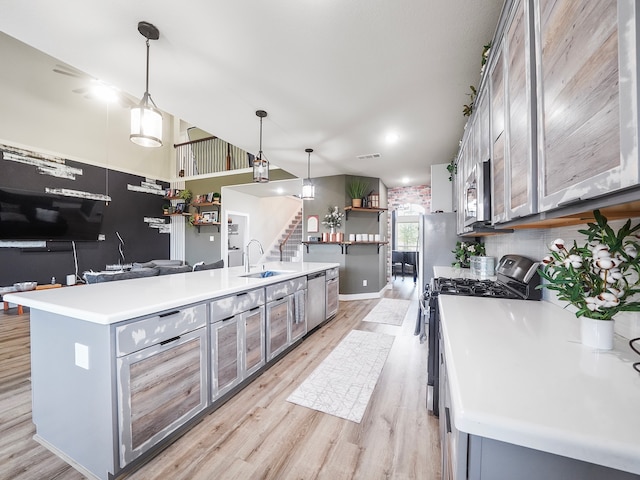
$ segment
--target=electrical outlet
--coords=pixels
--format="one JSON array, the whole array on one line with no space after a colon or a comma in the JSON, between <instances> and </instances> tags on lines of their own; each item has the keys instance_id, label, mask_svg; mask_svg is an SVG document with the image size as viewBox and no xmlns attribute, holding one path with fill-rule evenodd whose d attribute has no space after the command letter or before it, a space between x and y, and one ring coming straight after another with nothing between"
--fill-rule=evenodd
<instances>
[{"instance_id":1,"label":"electrical outlet","mask_svg":"<svg viewBox=\"0 0 640 480\"><path fill-rule=\"evenodd\" d=\"M209 237L209 241L212 242L214 242L215 237L213 236L215 235L210 235Z\"/></svg>"},{"instance_id":2,"label":"electrical outlet","mask_svg":"<svg viewBox=\"0 0 640 480\"><path fill-rule=\"evenodd\" d=\"M75 343L75 365L79 367L84 369L89 370L89 346L78 343Z\"/></svg>"},{"instance_id":3,"label":"electrical outlet","mask_svg":"<svg viewBox=\"0 0 640 480\"><path fill-rule=\"evenodd\" d=\"M367 280L363 280L362 284L366 287L368 285L368 281Z\"/></svg>"},{"instance_id":4,"label":"electrical outlet","mask_svg":"<svg viewBox=\"0 0 640 480\"><path fill-rule=\"evenodd\" d=\"M106 239L106 238L105 234L99 234L98 237L98 241L105 241Z\"/></svg>"}]
</instances>

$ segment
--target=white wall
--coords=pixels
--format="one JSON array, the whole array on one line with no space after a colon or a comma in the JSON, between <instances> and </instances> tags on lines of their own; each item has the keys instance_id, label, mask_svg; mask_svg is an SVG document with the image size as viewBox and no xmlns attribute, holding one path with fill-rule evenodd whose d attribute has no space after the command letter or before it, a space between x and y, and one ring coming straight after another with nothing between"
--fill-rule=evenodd
<instances>
[{"instance_id":1,"label":"white wall","mask_svg":"<svg viewBox=\"0 0 640 480\"><path fill-rule=\"evenodd\" d=\"M240 212L247 214L249 218L248 227L249 233L248 238L258 240L266 250L280 233L294 212L301 208L302 200L289 196L265 197L259 197L239 192L230 187L222 187L221 192L224 211ZM252 264L257 253L252 249ZM227 241L223 236L223 242Z\"/></svg>"},{"instance_id":2,"label":"white wall","mask_svg":"<svg viewBox=\"0 0 640 480\"><path fill-rule=\"evenodd\" d=\"M4 67L0 69L0 142L89 164L108 167L116 170L161 180L169 180L173 147L172 131L173 117L164 114L164 146L157 149L140 147L129 141L129 109L116 105L109 106L94 99L88 99L82 94L72 92L88 86L89 78L78 78L52 72L58 61L0 32L0 50Z\"/></svg>"}]
</instances>

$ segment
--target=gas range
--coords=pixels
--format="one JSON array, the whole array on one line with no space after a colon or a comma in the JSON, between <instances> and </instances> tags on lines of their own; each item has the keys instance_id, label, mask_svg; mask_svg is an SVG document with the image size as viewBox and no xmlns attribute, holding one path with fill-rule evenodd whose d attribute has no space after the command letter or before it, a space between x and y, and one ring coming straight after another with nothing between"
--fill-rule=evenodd
<instances>
[{"instance_id":1,"label":"gas range","mask_svg":"<svg viewBox=\"0 0 640 480\"><path fill-rule=\"evenodd\" d=\"M450 278L438 277L433 279L431 284L428 288L430 296L441 294L512 299L537 300L541 299L541 291L537 288L540 283L540 278L537 272L538 264L530 259L517 255L504 255L496 268L496 280L491 280L467 278Z\"/></svg>"},{"instance_id":2,"label":"gas range","mask_svg":"<svg viewBox=\"0 0 640 480\"><path fill-rule=\"evenodd\" d=\"M466 278L448 278L441 277L433 279L433 293L452 295L457 295L514 299L521 298L504 286L495 281L489 280L478 280Z\"/></svg>"}]
</instances>

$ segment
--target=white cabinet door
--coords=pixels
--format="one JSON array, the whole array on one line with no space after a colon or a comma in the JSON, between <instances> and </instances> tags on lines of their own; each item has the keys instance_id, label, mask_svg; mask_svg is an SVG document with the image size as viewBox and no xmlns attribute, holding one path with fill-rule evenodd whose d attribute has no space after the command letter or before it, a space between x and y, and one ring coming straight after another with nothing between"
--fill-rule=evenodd
<instances>
[{"instance_id":1,"label":"white cabinet door","mask_svg":"<svg viewBox=\"0 0 640 480\"><path fill-rule=\"evenodd\" d=\"M534 131L531 40L529 0L515 1L505 33L504 50L506 68L505 73L505 107L506 119L505 130L507 135L505 140L507 221L537 212L536 152Z\"/></svg>"},{"instance_id":2,"label":"white cabinet door","mask_svg":"<svg viewBox=\"0 0 640 480\"><path fill-rule=\"evenodd\" d=\"M257 371L264 365L266 360L265 345L265 306L260 306L243 313L241 317L244 331L242 337L242 353L243 359L242 363L243 373L243 379Z\"/></svg>"},{"instance_id":3,"label":"white cabinet door","mask_svg":"<svg viewBox=\"0 0 640 480\"><path fill-rule=\"evenodd\" d=\"M120 453L120 467L123 467L166 437L207 406L206 373L207 369L206 328L199 329L161 342L117 359Z\"/></svg>"},{"instance_id":4,"label":"white cabinet door","mask_svg":"<svg viewBox=\"0 0 640 480\"><path fill-rule=\"evenodd\" d=\"M542 212L638 184L638 129L637 28L638 4L633 0L603 0L596 2L568 0L534 0L538 89L539 206Z\"/></svg>"},{"instance_id":5,"label":"white cabinet door","mask_svg":"<svg viewBox=\"0 0 640 480\"><path fill-rule=\"evenodd\" d=\"M216 322L211 325L211 344L212 376L211 387L212 399L218 398L239 383L242 379L240 347L241 345L241 336L239 319L242 315L237 315Z\"/></svg>"}]
</instances>

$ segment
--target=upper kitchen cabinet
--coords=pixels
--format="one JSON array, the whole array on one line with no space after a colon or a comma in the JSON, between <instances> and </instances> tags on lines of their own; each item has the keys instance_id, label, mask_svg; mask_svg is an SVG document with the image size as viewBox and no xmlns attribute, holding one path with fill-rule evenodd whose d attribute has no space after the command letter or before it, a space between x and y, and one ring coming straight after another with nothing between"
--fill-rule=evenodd
<instances>
[{"instance_id":1,"label":"upper kitchen cabinet","mask_svg":"<svg viewBox=\"0 0 640 480\"><path fill-rule=\"evenodd\" d=\"M533 95L534 85L532 71L530 4L529 0L515 1L505 33L504 52L506 69L505 74L505 125L506 137L505 141L506 169L507 219L510 220L537 212L536 197L536 156L533 108Z\"/></svg>"},{"instance_id":2,"label":"upper kitchen cabinet","mask_svg":"<svg viewBox=\"0 0 640 480\"><path fill-rule=\"evenodd\" d=\"M518 0L513 2L507 14L504 30L495 42L489 73L489 84L491 96L491 129L492 213L492 223L500 223L535 213L537 209L536 192L536 155L534 125L534 86L532 72L530 4L528 0Z\"/></svg>"},{"instance_id":3,"label":"upper kitchen cabinet","mask_svg":"<svg viewBox=\"0 0 640 480\"><path fill-rule=\"evenodd\" d=\"M544 211L574 203L638 184L638 133L637 8L635 0L603 0L596 2L584 0L534 0L535 34L535 52L537 69L539 210Z\"/></svg>"},{"instance_id":4,"label":"upper kitchen cabinet","mask_svg":"<svg viewBox=\"0 0 640 480\"><path fill-rule=\"evenodd\" d=\"M505 171L505 108L504 104L505 96L503 42L501 41L492 47L493 53L489 73L489 84L491 100L490 114L491 122L490 134L491 158L492 206L492 223L497 223L506 220L505 196L505 182L506 178Z\"/></svg>"}]
</instances>

